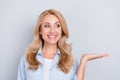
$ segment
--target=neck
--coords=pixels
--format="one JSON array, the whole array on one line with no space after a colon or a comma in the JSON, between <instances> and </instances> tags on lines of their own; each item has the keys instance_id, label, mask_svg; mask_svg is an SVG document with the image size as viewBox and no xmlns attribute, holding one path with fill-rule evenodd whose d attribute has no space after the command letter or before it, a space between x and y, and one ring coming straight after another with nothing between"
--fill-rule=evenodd
<instances>
[{"instance_id":1,"label":"neck","mask_svg":"<svg viewBox=\"0 0 120 80\"><path fill-rule=\"evenodd\" d=\"M49 58L50 59L54 57L57 51L57 45L46 45L44 44L42 51L43 55L45 58Z\"/></svg>"}]
</instances>

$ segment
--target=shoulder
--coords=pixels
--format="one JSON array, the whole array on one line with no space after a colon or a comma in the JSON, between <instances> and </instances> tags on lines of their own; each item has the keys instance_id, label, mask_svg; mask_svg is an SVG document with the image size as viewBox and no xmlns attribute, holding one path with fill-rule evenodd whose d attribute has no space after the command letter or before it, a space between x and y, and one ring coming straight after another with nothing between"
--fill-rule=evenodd
<instances>
[{"instance_id":1,"label":"shoulder","mask_svg":"<svg viewBox=\"0 0 120 80\"><path fill-rule=\"evenodd\" d=\"M20 62L25 62L26 60L26 55L24 55L20 58Z\"/></svg>"},{"instance_id":2,"label":"shoulder","mask_svg":"<svg viewBox=\"0 0 120 80\"><path fill-rule=\"evenodd\" d=\"M24 67L28 65L26 59L26 55L23 55L20 59L20 63L19 64L20 66L24 66Z\"/></svg>"}]
</instances>

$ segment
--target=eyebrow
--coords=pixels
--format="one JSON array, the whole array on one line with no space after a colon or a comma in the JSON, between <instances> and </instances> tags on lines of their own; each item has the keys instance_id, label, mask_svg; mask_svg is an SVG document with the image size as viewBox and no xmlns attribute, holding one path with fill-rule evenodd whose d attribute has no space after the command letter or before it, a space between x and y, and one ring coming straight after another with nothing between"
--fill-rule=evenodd
<instances>
[{"instance_id":1,"label":"eyebrow","mask_svg":"<svg viewBox=\"0 0 120 80\"><path fill-rule=\"evenodd\" d=\"M56 23L55 21L55 24L59 23L59 24L61 23L57 21ZM45 22L43 23L50 24L49 22Z\"/></svg>"},{"instance_id":2,"label":"eyebrow","mask_svg":"<svg viewBox=\"0 0 120 80\"><path fill-rule=\"evenodd\" d=\"M48 22L43 22L49 24L51 23Z\"/></svg>"},{"instance_id":3,"label":"eyebrow","mask_svg":"<svg viewBox=\"0 0 120 80\"><path fill-rule=\"evenodd\" d=\"M60 25L60 22L57 22L54 24L59 23Z\"/></svg>"}]
</instances>

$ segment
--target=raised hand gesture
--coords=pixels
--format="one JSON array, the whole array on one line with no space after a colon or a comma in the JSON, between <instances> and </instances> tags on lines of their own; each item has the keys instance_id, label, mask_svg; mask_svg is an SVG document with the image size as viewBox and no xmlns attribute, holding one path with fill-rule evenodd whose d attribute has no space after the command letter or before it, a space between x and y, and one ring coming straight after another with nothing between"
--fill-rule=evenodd
<instances>
[{"instance_id":1,"label":"raised hand gesture","mask_svg":"<svg viewBox=\"0 0 120 80\"><path fill-rule=\"evenodd\" d=\"M107 55L109 54L84 54L81 59L80 62L78 69L77 76L77 80L84 80L84 75L86 63L89 61L99 59L105 57L109 56Z\"/></svg>"}]
</instances>

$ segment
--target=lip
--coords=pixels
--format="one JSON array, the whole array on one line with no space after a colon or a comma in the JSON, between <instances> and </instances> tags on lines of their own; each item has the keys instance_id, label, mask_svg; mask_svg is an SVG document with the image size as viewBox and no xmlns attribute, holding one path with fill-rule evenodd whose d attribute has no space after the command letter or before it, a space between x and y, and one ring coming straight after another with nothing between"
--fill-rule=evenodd
<instances>
[{"instance_id":1,"label":"lip","mask_svg":"<svg viewBox=\"0 0 120 80\"><path fill-rule=\"evenodd\" d=\"M48 35L47 37L50 39L54 39L58 36L56 35Z\"/></svg>"}]
</instances>

